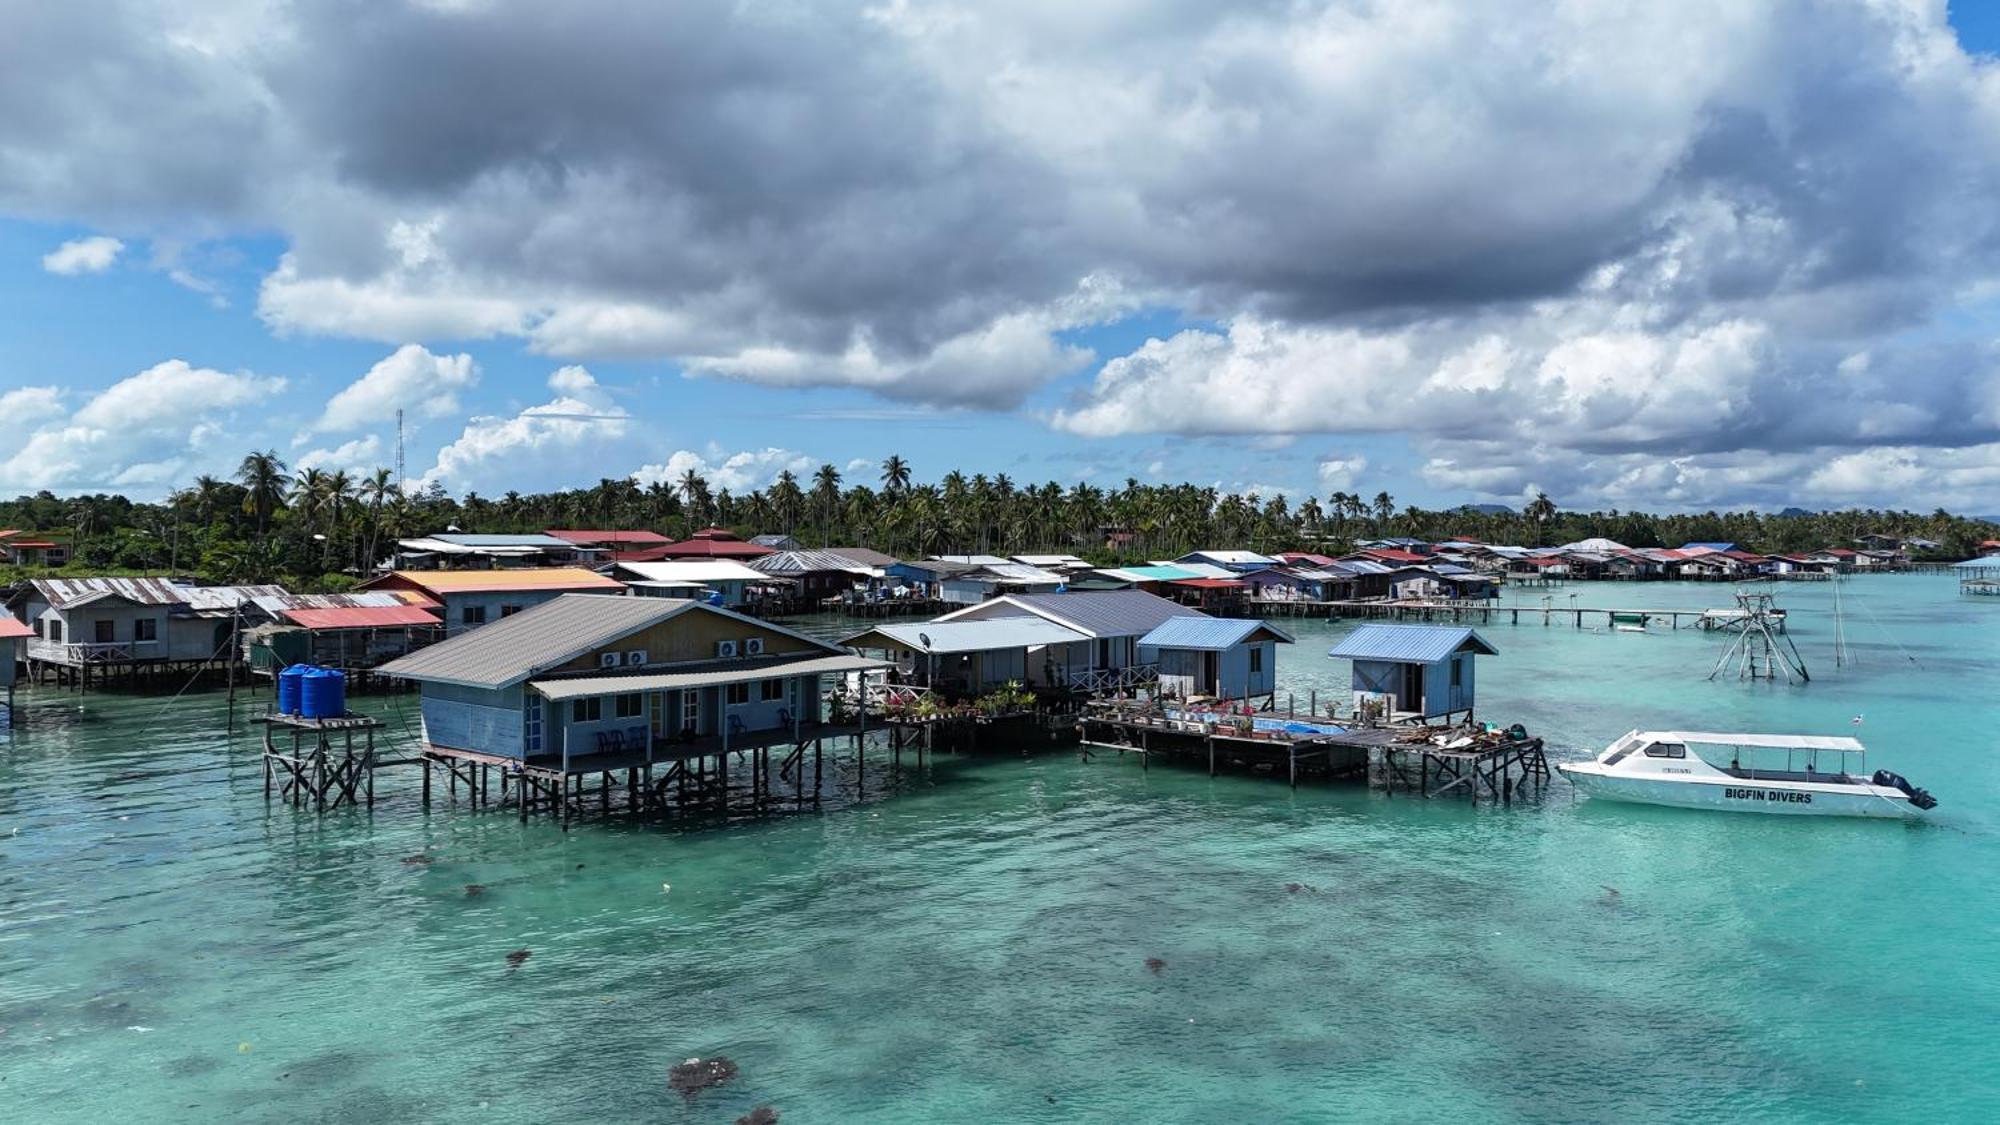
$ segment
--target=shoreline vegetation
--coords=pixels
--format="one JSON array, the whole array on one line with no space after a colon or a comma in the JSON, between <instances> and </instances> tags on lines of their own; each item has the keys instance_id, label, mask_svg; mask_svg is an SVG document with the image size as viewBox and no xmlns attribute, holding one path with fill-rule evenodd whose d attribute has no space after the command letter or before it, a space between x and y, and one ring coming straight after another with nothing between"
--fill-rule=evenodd
<instances>
[{"instance_id":1,"label":"shoreline vegetation","mask_svg":"<svg viewBox=\"0 0 2000 1125\"><path fill-rule=\"evenodd\" d=\"M1338 554L1362 538L1409 537L1437 542L1460 535L1486 542L1544 546L1602 536L1636 548L1719 540L1770 553L1810 550L1872 534L1924 538L1939 546L1923 558L1963 560L2000 534L2000 525L1944 511L1711 512L1663 515L1632 511L1565 512L1544 494L1519 511L1476 506L1432 511L1398 504L1390 494L1334 493L1297 502L1182 483L1149 485L1130 477L1119 487L1016 482L1006 475L946 473L935 482L918 482L908 461L892 453L868 481L826 464L804 478L785 470L768 487L737 495L690 470L672 482L603 478L592 486L543 493L453 496L436 482L404 489L386 468L361 476L309 467L295 472L274 450L247 454L231 479L203 475L159 502L137 502L116 493L59 497L47 491L0 502L0 528L18 528L62 543L70 555L64 566L0 565L0 584L51 576L186 574L217 583L280 582L300 592L344 591L370 572L388 544L450 527L469 533L522 533L557 528L648 529L677 538L713 525L745 534L786 532L804 546L867 546L901 558L953 553L1071 552L1098 566L1131 564L1225 544L1267 553L1296 550Z\"/></svg>"}]
</instances>

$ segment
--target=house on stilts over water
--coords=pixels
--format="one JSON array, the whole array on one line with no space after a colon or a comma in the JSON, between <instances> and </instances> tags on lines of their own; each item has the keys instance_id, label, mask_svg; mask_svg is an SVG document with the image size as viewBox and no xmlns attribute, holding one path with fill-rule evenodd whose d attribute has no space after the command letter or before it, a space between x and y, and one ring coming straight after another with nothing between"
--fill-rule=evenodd
<instances>
[{"instance_id":1,"label":"house on stilts over water","mask_svg":"<svg viewBox=\"0 0 2000 1125\"><path fill-rule=\"evenodd\" d=\"M489 792L492 772L515 786L522 816L539 808L570 816L593 779L607 808L613 783L621 784L632 807L686 801L690 792L728 795L731 759L749 758L752 793L768 793L772 749L780 750L781 777L796 784L803 801L808 751L816 796L823 739L859 733L868 723L865 709L851 721L822 713L821 677L877 669L883 664L787 629L696 600L566 594L382 666L379 673L419 684L426 795L433 766L470 785L476 801Z\"/></svg>"}]
</instances>

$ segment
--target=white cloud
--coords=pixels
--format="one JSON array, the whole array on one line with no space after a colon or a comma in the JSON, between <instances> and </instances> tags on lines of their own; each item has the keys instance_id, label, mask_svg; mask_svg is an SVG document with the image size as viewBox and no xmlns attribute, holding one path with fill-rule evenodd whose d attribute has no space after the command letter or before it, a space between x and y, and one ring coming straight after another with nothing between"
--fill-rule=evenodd
<instances>
[{"instance_id":1,"label":"white cloud","mask_svg":"<svg viewBox=\"0 0 2000 1125\"><path fill-rule=\"evenodd\" d=\"M383 442L377 435L371 434L345 442L333 448L315 448L293 460L294 469L315 467L330 471L344 470L357 477L368 475L380 467L388 467L382 464Z\"/></svg>"},{"instance_id":2,"label":"white cloud","mask_svg":"<svg viewBox=\"0 0 2000 1125\"><path fill-rule=\"evenodd\" d=\"M100 273L110 268L125 248L125 244L119 239L101 235L72 240L64 243L41 259L42 268L50 273L65 276Z\"/></svg>"},{"instance_id":3,"label":"white cloud","mask_svg":"<svg viewBox=\"0 0 2000 1125\"><path fill-rule=\"evenodd\" d=\"M549 478L569 484L593 474L603 476L598 466L627 454L623 444L632 431L631 417L582 366L568 366L555 371L547 382L555 397L508 417L476 416L468 421L460 436L439 450L435 465L422 477L425 483L436 481L456 490L504 491Z\"/></svg>"},{"instance_id":4,"label":"white cloud","mask_svg":"<svg viewBox=\"0 0 2000 1125\"><path fill-rule=\"evenodd\" d=\"M631 475L642 486L661 481L670 486L676 485L686 471L691 469L706 480L713 491L728 490L738 495L767 487L787 468L799 477L802 489L810 486L809 476L822 463L803 453L775 447L726 454L719 446L711 444L705 451L678 450L663 462L645 465ZM849 474L867 468L872 463L860 460L848 463Z\"/></svg>"},{"instance_id":5,"label":"white cloud","mask_svg":"<svg viewBox=\"0 0 2000 1125\"><path fill-rule=\"evenodd\" d=\"M1317 466L1317 480L1322 491L1347 491L1353 488L1368 465L1367 457L1358 454L1351 457L1322 459Z\"/></svg>"},{"instance_id":6,"label":"white cloud","mask_svg":"<svg viewBox=\"0 0 2000 1125\"><path fill-rule=\"evenodd\" d=\"M406 344L372 366L368 372L330 398L321 417L310 428L315 432L339 432L392 425L396 409L401 408L419 417L438 418L456 414L461 407L456 393L476 385L480 373L470 354L438 355L417 344Z\"/></svg>"},{"instance_id":7,"label":"white cloud","mask_svg":"<svg viewBox=\"0 0 2000 1125\"><path fill-rule=\"evenodd\" d=\"M267 401L283 389L284 380L196 367L175 358L121 380L90 398L73 413L65 414L49 388L25 388L0 398L0 407L23 401L43 422L0 466L0 488L38 489L143 488L166 484L194 460L213 457L215 443L225 435L220 423L241 409Z\"/></svg>"}]
</instances>

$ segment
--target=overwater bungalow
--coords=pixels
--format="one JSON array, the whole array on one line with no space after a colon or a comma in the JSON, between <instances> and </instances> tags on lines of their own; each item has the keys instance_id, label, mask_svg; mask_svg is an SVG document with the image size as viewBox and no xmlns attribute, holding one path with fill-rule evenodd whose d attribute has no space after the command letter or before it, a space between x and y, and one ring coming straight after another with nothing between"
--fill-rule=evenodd
<instances>
[{"instance_id":1,"label":"overwater bungalow","mask_svg":"<svg viewBox=\"0 0 2000 1125\"><path fill-rule=\"evenodd\" d=\"M794 584L789 588L790 600L796 603L793 608L810 607L827 600L847 596L858 588L864 590L886 579L881 569L859 563L843 554L830 551L790 549L752 559L747 563L750 570Z\"/></svg>"},{"instance_id":2,"label":"overwater bungalow","mask_svg":"<svg viewBox=\"0 0 2000 1125\"><path fill-rule=\"evenodd\" d=\"M437 606L449 637L501 620L569 593L625 594L626 584L580 567L479 570L395 571L364 582L358 589L405 594L406 601Z\"/></svg>"},{"instance_id":3,"label":"overwater bungalow","mask_svg":"<svg viewBox=\"0 0 2000 1125\"><path fill-rule=\"evenodd\" d=\"M1090 638L1082 632L1030 614L975 621L938 621L881 625L843 638L839 644L864 653L880 654L889 664L890 685L937 690L951 696L973 695L1012 682L1047 686L1047 670L1067 666L1069 647L1087 644ZM1055 658L1046 654L1052 646L1059 651Z\"/></svg>"},{"instance_id":4,"label":"overwater bungalow","mask_svg":"<svg viewBox=\"0 0 2000 1125\"><path fill-rule=\"evenodd\" d=\"M1012 556L1010 561L1065 576L1092 569L1090 562L1072 554L1031 554Z\"/></svg>"},{"instance_id":5,"label":"overwater bungalow","mask_svg":"<svg viewBox=\"0 0 2000 1125\"><path fill-rule=\"evenodd\" d=\"M698 601L570 593L382 666L380 673L419 684L423 753L441 761L503 766L521 773L523 783L560 784L565 792L580 774L649 770L657 762L801 744L829 733L821 711L821 677L877 669L881 664L784 628Z\"/></svg>"},{"instance_id":6,"label":"overwater bungalow","mask_svg":"<svg viewBox=\"0 0 2000 1125\"><path fill-rule=\"evenodd\" d=\"M1222 577L1204 576L1175 580L1166 584L1165 595L1180 603L1214 615L1229 615L1243 610L1250 596L1250 585L1240 577Z\"/></svg>"},{"instance_id":7,"label":"overwater bungalow","mask_svg":"<svg viewBox=\"0 0 2000 1125\"><path fill-rule=\"evenodd\" d=\"M610 576L629 586L636 596L718 601L723 606L737 608L752 605L768 596L779 597L794 587L792 579L763 573L738 560L726 558L702 559L689 558L647 562L620 562L611 567Z\"/></svg>"},{"instance_id":8,"label":"overwater bungalow","mask_svg":"<svg viewBox=\"0 0 2000 1125\"><path fill-rule=\"evenodd\" d=\"M1961 594L1989 596L2000 595L2000 555L1975 558L1953 564L1953 572L1959 576Z\"/></svg>"},{"instance_id":9,"label":"overwater bungalow","mask_svg":"<svg viewBox=\"0 0 2000 1125\"><path fill-rule=\"evenodd\" d=\"M1474 659L1479 654L1496 655L1498 650L1473 628L1425 625L1362 624L1332 648L1328 656L1352 660L1351 689L1356 715L1391 722L1449 721L1456 716L1472 717L1475 699Z\"/></svg>"},{"instance_id":10,"label":"overwater bungalow","mask_svg":"<svg viewBox=\"0 0 2000 1125\"><path fill-rule=\"evenodd\" d=\"M225 666L237 658L231 643L247 607L257 597L284 594L279 586L192 587L164 578L108 578L36 579L19 589L7 603L15 619L28 625L27 656L31 673L81 685L151 671L189 671Z\"/></svg>"},{"instance_id":11,"label":"overwater bungalow","mask_svg":"<svg viewBox=\"0 0 2000 1125\"><path fill-rule=\"evenodd\" d=\"M1170 618L1190 616L1205 617L1199 610L1137 590L1050 594L1006 595L941 616L937 622L980 621L1033 616L1081 634L1082 642L1049 645L1041 652L1042 668L1029 668L1031 681L1093 693L1150 687L1157 679L1157 667L1139 658L1138 641Z\"/></svg>"},{"instance_id":12,"label":"overwater bungalow","mask_svg":"<svg viewBox=\"0 0 2000 1125\"><path fill-rule=\"evenodd\" d=\"M24 623L10 616L0 615L0 704L4 704L6 711L5 719L11 723L15 713L15 690L23 654L23 643L34 635L32 630Z\"/></svg>"},{"instance_id":13,"label":"overwater bungalow","mask_svg":"<svg viewBox=\"0 0 2000 1125\"><path fill-rule=\"evenodd\" d=\"M1263 621L1183 616L1166 620L1138 640L1138 658L1142 664L1157 665L1160 693L1189 701L1202 697L1221 700L1238 700L1273 696L1276 690L1276 645L1295 643L1289 632Z\"/></svg>"},{"instance_id":14,"label":"overwater bungalow","mask_svg":"<svg viewBox=\"0 0 2000 1125\"><path fill-rule=\"evenodd\" d=\"M971 564L971 568L943 578L938 587L938 597L946 603L970 605L1008 594L1052 594L1064 587L1065 576L1023 564L1003 561L998 563Z\"/></svg>"},{"instance_id":15,"label":"overwater bungalow","mask_svg":"<svg viewBox=\"0 0 2000 1125\"><path fill-rule=\"evenodd\" d=\"M438 608L411 603L393 591L351 593L302 595L289 594L258 597L253 604L266 620L247 633L247 658L253 672L271 676L293 663L338 669L354 677L444 638L445 630Z\"/></svg>"}]
</instances>

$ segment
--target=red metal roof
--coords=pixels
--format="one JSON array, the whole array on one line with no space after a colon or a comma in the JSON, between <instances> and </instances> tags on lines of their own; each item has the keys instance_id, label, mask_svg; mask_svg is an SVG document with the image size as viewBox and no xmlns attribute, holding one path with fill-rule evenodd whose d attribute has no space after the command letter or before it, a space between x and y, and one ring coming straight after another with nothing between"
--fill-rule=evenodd
<instances>
[{"instance_id":1,"label":"red metal roof","mask_svg":"<svg viewBox=\"0 0 2000 1125\"><path fill-rule=\"evenodd\" d=\"M1371 548L1360 553L1364 556L1384 561L1408 563L1423 563L1426 557L1412 552L1391 548Z\"/></svg>"},{"instance_id":2,"label":"red metal roof","mask_svg":"<svg viewBox=\"0 0 2000 1125\"><path fill-rule=\"evenodd\" d=\"M1220 589L1243 588L1248 584L1241 580L1212 578L1191 578L1170 580L1171 585L1202 589Z\"/></svg>"},{"instance_id":3,"label":"red metal roof","mask_svg":"<svg viewBox=\"0 0 2000 1125\"><path fill-rule=\"evenodd\" d=\"M760 557L775 553L775 549L761 545L732 538L702 538L703 533L698 533L694 538L651 550L659 552L659 558L739 558Z\"/></svg>"},{"instance_id":4,"label":"red metal roof","mask_svg":"<svg viewBox=\"0 0 2000 1125\"><path fill-rule=\"evenodd\" d=\"M30 637L34 635L32 629L27 625L11 617L0 616L0 640Z\"/></svg>"},{"instance_id":5,"label":"red metal roof","mask_svg":"<svg viewBox=\"0 0 2000 1125\"><path fill-rule=\"evenodd\" d=\"M315 609L290 609L282 611L282 615L291 622L309 629L342 629L441 625L438 618L428 611L419 607L406 605L393 607L362 607Z\"/></svg>"}]
</instances>

